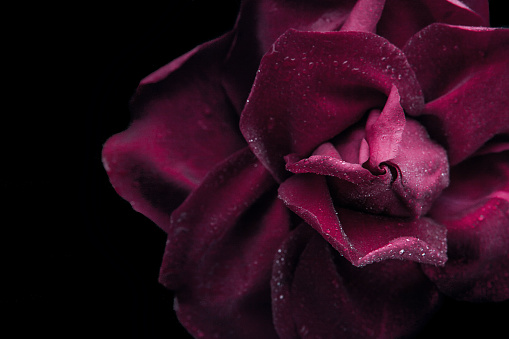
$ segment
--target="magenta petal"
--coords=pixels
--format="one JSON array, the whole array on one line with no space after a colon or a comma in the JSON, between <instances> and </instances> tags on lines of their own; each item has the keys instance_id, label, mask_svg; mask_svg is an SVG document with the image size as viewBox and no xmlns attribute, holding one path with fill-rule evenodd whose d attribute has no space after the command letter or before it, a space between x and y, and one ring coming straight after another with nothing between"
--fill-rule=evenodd
<instances>
[{"instance_id":1,"label":"magenta petal","mask_svg":"<svg viewBox=\"0 0 509 339\"><path fill-rule=\"evenodd\" d=\"M411 211L411 216L418 216L425 215L431 207L435 200L449 183L449 168L448 159L445 150L431 139L422 125L412 119L407 119L398 152L395 158L388 162L390 166L396 167L398 171L398 178L393 183L391 187L405 205L407 210Z\"/></svg>"},{"instance_id":2,"label":"magenta petal","mask_svg":"<svg viewBox=\"0 0 509 339\"><path fill-rule=\"evenodd\" d=\"M386 40L373 34L357 32L330 32L326 33L306 32L299 32L291 30L284 34L274 45L272 51L264 56L250 96L241 117L240 128L253 151L265 166L281 181L285 176L283 157L291 153L296 153L301 156L308 155L321 144L337 135L356 122L371 108L382 108L394 84L398 89L403 110L416 113L422 108L423 103L419 85L402 52Z\"/></svg>"},{"instance_id":3,"label":"magenta petal","mask_svg":"<svg viewBox=\"0 0 509 339\"><path fill-rule=\"evenodd\" d=\"M347 209L338 209L338 215L343 229L349 240L354 246L356 251L363 256L359 260L359 266L387 259L404 259L439 266L443 266L447 259L446 231L445 227L428 218L422 218L411 220L400 218L388 217L368 214Z\"/></svg>"},{"instance_id":4,"label":"magenta petal","mask_svg":"<svg viewBox=\"0 0 509 339\"><path fill-rule=\"evenodd\" d=\"M374 264L363 268L355 268L349 262L335 254L333 249L318 235L302 225L293 232L278 252L273 269L272 288L274 323L280 338L327 338L331 336L345 338L362 338L366 337L389 338L407 336L417 331L437 308L440 298L438 291L426 278L414 262L389 261Z\"/></svg>"},{"instance_id":5,"label":"magenta petal","mask_svg":"<svg viewBox=\"0 0 509 339\"><path fill-rule=\"evenodd\" d=\"M277 197L273 179L247 148L235 154L211 172L202 183L173 214L159 281L167 287L176 290L175 308L182 324L196 337L245 338L271 338L276 337L272 323L269 283L273 258L278 247L289 231L289 218L288 211Z\"/></svg>"},{"instance_id":6,"label":"magenta petal","mask_svg":"<svg viewBox=\"0 0 509 339\"><path fill-rule=\"evenodd\" d=\"M449 169L445 150L431 140L422 126L412 119L405 120L402 111L396 109L397 115L391 114L391 105L388 103L380 115L375 111L370 114L367 123L366 131L368 142L361 143L359 160L361 158L363 146L369 144L369 158L363 165L342 160L343 154L334 155L330 148L334 146L330 143L325 143L316 149L310 157L302 160L295 154L285 157L287 162L286 169L296 174L311 173L329 176L328 181L333 199L340 205L371 213L405 217L419 217L426 214L436 198L449 183L448 176ZM341 142L340 152L354 148L362 134L353 129ZM347 158L353 158L347 152Z\"/></svg>"},{"instance_id":7,"label":"magenta petal","mask_svg":"<svg viewBox=\"0 0 509 339\"><path fill-rule=\"evenodd\" d=\"M394 159L398 153L406 124L404 111L400 104L400 97L396 87L392 87L391 92L382 113L372 112L368 118L366 129L366 140L369 146L369 151L368 168L372 171L383 171L379 166L384 162Z\"/></svg>"},{"instance_id":8,"label":"magenta petal","mask_svg":"<svg viewBox=\"0 0 509 339\"><path fill-rule=\"evenodd\" d=\"M339 2L326 0L302 1L265 0L247 0L243 5L241 9L241 19L255 28L255 32L252 41L259 41L261 50L264 53L270 50L273 43L283 34L289 29L296 29L302 31L318 31L322 32L335 30L342 26L355 4L357 0L348 0ZM252 20L256 20L256 24L253 24Z\"/></svg>"},{"instance_id":9,"label":"magenta petal","mask_svg":"<svg viewBox=\"0 0 509 339\"><path fill-rule=\"evenodd\" d=\"M226 61L223 76L223 85L239 115L242 110L248 96L262 56L269 50L278 37L291 28L306 31L328 31L335 30L343 24L355 3L355 0L342 1L341 3L324 1L320 4L318 0L312 2L304 1L257 0L242 1L240 11L235 30L235 39Z\"/></svg>"},{"instance_id":10,"label":"magenta petal","mask_svg":"<svg viewBox=\"0 0 509 339\"><path fill-rule=\"evenodd\" d=\"M279 196L289 208L303 219L316 230L337 250L354 265L361 266L387 259L405 259L428 264L443 265L447 259L446 252L446 228L427 218L412 220L402 218L373 215L342 208L336 208L329 193L325 177L311 174L299 174L288 179L280 185Z\"/></svg>"},{"instance_id":11,"label":"magenta petal","mask_svg":"<svg viewBox=\"0 0 509 339\"><path fill-rule=\"evenodd\" d=\"M424 271L437 285L441 291L457 299L472 301L499 301L509 299L509 152L505 152L485 155L473 158L457 166L451 173L451 185L443 194L431 211L433 217L447 227L448 233L449 260L443 268L424 267Z\"/></svg>"},{"instance_id":12,"label":"magenta petal","mask_svg":"<svg viewBox=\"0 0 509 339\"><path fill-rule=\"evenodd\" d=\"M424 121L431 135L445 145L452 165L456 164L468 157L494 136L501 133L509 133L509 82L509 29L462 27L435 24L428 27L412 38L404 49L409 61L412 65L422 86L427 103L423 115Z\"/></svg>"},{"instance_id":13,"label":"magenta petal","mask_svg":"<svg viewBox=\"0 0 509 339\"><path fill-rule=\"evenodd\" d=\"M134 209L144 214L166 231L169 226L169 215L200 182L211 168L234 152L246 145L238 129L238 117L232 109L218 79L219 68L232 38L227 35L221 39L202 45L145 78L141 83L132 103L133 121L127 130L112 137L105 144L103 150L103 162L112 184L118 193L132 204Z\"/></svg>"},{"instance_id":14,"label":"magenta petal","mask_svg":"<svg viewBox=\"0 0 509 339\"><path fill-rule=\"evenodd\" d=\"M352 11L342 27L341 28L342 31L353 31L368 32L375 33L378 22L382 14L382 9L383 11L386 0L358 0Z\"/></svg>"},{"instance_id":15,"label":"magenta petal","mask_svg":"<svg viewBox=\"0 0 509 339\"><path fill-rule=\"evenodd\" d=\"M416 33L425 27L433 23L437 22L457 25L474 26L489 26L488 4L487 0L460 1L454 0L415 0L411 1L401 0L387 0L382 16L377 26L377 34L383 36L396 45L401 47Z\"/></svg>"}]
</instances>

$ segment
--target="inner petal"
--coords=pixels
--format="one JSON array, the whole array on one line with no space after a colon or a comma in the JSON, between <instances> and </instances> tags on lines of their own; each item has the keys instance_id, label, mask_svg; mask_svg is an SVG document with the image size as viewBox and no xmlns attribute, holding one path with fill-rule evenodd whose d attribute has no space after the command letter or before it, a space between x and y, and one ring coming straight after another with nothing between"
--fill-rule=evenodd
<instances>
[{"instance_id":1,"label":"inner petal","mask_svg":"<svg viewBox=\"0 0 509 339\"><path fill-rule=\"evenodd\" d=\"M396 90L393 90L382 112L375 110L371 111L364 126L358 125L334 139L319 146L310 157L303 159L294 154L286 157L286 169L293 173L311 173L328 176L328 185L336 205L374 214L383 214L401 217L419 217L427 213L434 201L449 182L449 168L445 150L429 138L427 132L418 122L411 119L405 119L404 111L399 104L399 97Z\"/></svg>"}]
</instances>

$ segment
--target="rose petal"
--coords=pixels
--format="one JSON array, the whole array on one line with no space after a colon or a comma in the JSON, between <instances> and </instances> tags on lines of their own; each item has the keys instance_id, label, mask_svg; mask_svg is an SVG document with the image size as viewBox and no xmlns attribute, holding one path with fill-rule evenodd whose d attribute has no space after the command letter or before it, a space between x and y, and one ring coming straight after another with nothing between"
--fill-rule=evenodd
<instances>
[{"instance_id":1,"label":"rose petal","mask_svg":"<svg viewBox=\"0 0 509 339\"><path fill-rule=\"evenodd\" d=\"M397 180L395 179L391 186L394 191L400 198L407 210L411 211L411 215L417 217L426 214L435 200L449 183L449 166L447 156L445 150L432 140L429 137L426 130L416 121L412 119L407 119L401 142L396 157L388 162L389 166L396 167L398 172Z\"/></svg>"},{"instance_id":2,"label":"rose petal","mask_svg":"<svg viewBox=\"0 0 509 339\"><path fill-rule=\"evenodd\" d=\"M462 2L455 0L414 0L410 6L406 0L378 0L318 1L249 0L242 3L239 24L239 28L251 32L245 35L252 41L259 41L261 53L267 52L280 35L293 28L302 31L315 31L322 32L340 30L338 29L375 32L372 28L377 26L378 19L383 25L383 30L376 33L385 37L384 32L390 35L404 34L408 38L426 26L434 22L478 26L487 26L489 21L487 0L471 0ZM399 33L394 29L389 28L394 21L398 22ZM368 26L372 29L362 28Z\"/></svg>"},{"instance_id":3,"label":"rose petal","mask_svg":"<svg viewBox=\"0 0 509 339\"><path fill-rule=\"evenodd\" d=\"M390 217L374 215L342 208L336 208L329 193L325 177L311 174L299 174L291 177L281 184L279 190L279 196L289 208L315 229L337 250L348 260L356 266L362 266L387 259L404 259L437 265L443 265L447 259L446 252L446 231L444 227L427 218L422 218L415 220L409 220L405 218Z\"/></svg>"},{"instance_id":4,"label":"rose petal","mask_svg":"<svg viewBox=\"0 0 509 339\"><path fill-rule=\"evenodd\" d=\"M386 0L358 0L344 24L341 28L341 31L354 31L376 33L376 28L379 20L382 14Z\"/></svg>"},{"instance_id":5,"label":"rose petal","mask_svg":"<svg viewBox=\"0 0 509 339\"><path fill-rule=\"evenodd\" d=\"M438 22L456 25L475 26L489 26L488 1L484 0L480 1L475 0L471 1L465 1L451 0L447 1L427 0L408 1L404 0L387 0L382 16L378 24L376 33L386 38L398 47L402 47L414 34L429 25ZM393 24L397 21L397 25Z\"/></svg>"},{"instance_id":6,"label":"rose petal","mask_svg":"<svg viewBox=\"0 0 509 339\"><path fill-rule=\"evenodd\" d=\"M343 1L341 3L324 1L323 2L264 0L250 0L242 2L239 16L236 26L236 35L234 43L226 61L223 77L223 84L231 100L240 115L248 96L262 56L269 50L278 37L291 28L307 31L331 31L342 25L355 4L355 0Z\"/></svg>"},{"instance_id":7,"label":"rose petal","mask_svg":"<svg viewBox=\"0 0 509 339\"><path fill-rule=\"evenodd\" d=\"M365 337L388 338L407 336L417 331L437 308L440 296L437 290L424 276L417 265L411 262L389 261L375 264L362 268L355 268L349 262L335 254L333 249L319 236L310 230L306 225L302 225L293 232L278 252L273 269L272 290L274 322L280 338L307 338L328 337L355 338Z\"/></svg>"},{"instance_id":8,"label":"rose petal","mask_svg":"<svg viewBox=\"0 0 509 339\"><path fill-rule=\"evenodd\" d=\"M394 159L398 153L406 124L404 111L400 104L400 97L397 88L393 87L382 112L375 111L370 114L366 126L366 140L369 146L369 158L366 164L368 169L373 172L383 173L385 171L380 168L382 163Z\"/></svg>"},{"instance_id":9,"label":"rose petal","mask_svg":"<svg viewBox=\"0 0 509 339\"><path fill-rule=\"evenodd\" d=\"M246 146L238 127L238 117L232 109L218 79L221 65L231 41L231 35L227 35L218 40L202 45L145 78L141 83L133 99L132 106L134 120L127 130L112 137L104 144L103 155L103 162L112 184L118 193L132 204L134 209L144 214L167 231L171 211L179 205L190 191L196 187L211 168L237 150Z\"/></svg>"},{"instance_id":10,"label":"rose petal","mask_svg":"<svg viewBox=\"0 0 509 339\"><path fill-rule=\"evenodd\" d=\"M253 151L277 179L282 180L285 176L283 156L292 153L296 153L302 156L307 155L319 145L337 135L356 122L370 109L382 107L393 86L397 86L401 100L401 106L407 111L419 111L423 105L419 86L401 51L381 37L369 33L351 32L336 32L322 33L289 31L277 41L272 52L264 56L250 96L241 117L240 128Z\"/></svg>"},{"instance_id":11,"label":"rose petal","mask_svg":"<svg viewBox=\"0 0 509 339\"><path fill-rule=\"evenodd\" d=\"M274 42L289 29L323 32L346 29L351 26L350 30L357 30L375 32L373 26L377 28L376 33L400 47L414 34L431 23L438 22L476 26L488 26L488 8L487 1L470 0L468 6L458 0L414 0L410 3L405 0L387 0L384 8L381 0L318 1L249 0L241 2L241 8L235 31L235 39L226 61L223 76L223 84L235 108L240 114L247 98L262 56L271 49ZM365 24L366 28L361 27L360 20ZM375 5L378 10L373 12Z\"/></svg>"},{"instance_id":12,"label":"rose petal","mask_svg":"<svg viewBox=\"0 0 509 339\"><path fill-rule=\"evenodd\" d=\"M302 160L295 154L286 157L286 169L294 173L311 173L329 176L329 183L332 195L336 203L356 209L378 214L383 213L394 216L409 217L418 217L426 214L434 201L448 184L448 164L445 150L431 140L422 126L412 119L405 120L402 110L397 101L389 100L382 113L372 112L366 124L366 137L370 146L360 147L356 145L363 136L354 129L344 137L340 135L339 152L337 156L327 149L334 146L329 143L324 143L314 151L312 156ZM350 153L355 153L352 149L360 149L357 154L369 153L369 159L362 164L348 162L341 159L354 158L351 154L341 154L350 148ZM362 150L369 147L369 151ZM321 153L324 149L328 153Z\"/></svg>"},{"instance_id":13,"label":"rose petal","mask_svg":"<svg viewBox=\"0 0 509 339\"><path fill-rule=\"evenodd\" d=\"M271 0L248 0L242 7L242 15L246 15L245 20L251 22L256 16L256 24L250 27L254 26L256 31L254 41L259 41L261 46L263 53L269 51L273 43L283 34L289 29L294 29L302 31L314 31L323 32L336 30L343 25L357 1L356 0L338 1L293 1Z\"/></svg>"},{"instance_id":14,"label":"rose petal","mask_svg":"<svg viewBox=\"0 0 509 339\"><path fill-rule=\"evenodd\" d=\"M196 337L243 338L276 338L272 322L269 283L273 258L277 248L289 232L289 218L288 211L276 196L273 179L247 148L235 154L209 174L203 182L173 214L159 281L167 287L176 290L175 309L182 324Z\"/></svg>"},{"instance_id":15,"label":"rose petal","mask_svg":"<svg viewBox=\"0 0 509 339\"><path fill-rule=\"evenodd\" d=\"M485 155L473 158L458 165L451 171L451 186L446 190L430 212L433 217L448 228L448 236L449 260L443 268L424 267L424 271L437 285L445 293L457 299L471 301L499 301L509 299L509 152L504 152Z\"/></svg>"},{"instance_id":16,"label":"rose petal","mask_svg":"<svg viewBox=\"0 0 509 339\"><path fill-rule=\"evenodd\" d=\"M404 48L405 53L416 72L427 102L423 115L423 120L431 135L442 143L448 151L449 158L452 165L459 163L477 150L487 141L499 133L509 133L509 82L509 29L462 27L435 24L428 27L412 38Z\"/></svg>"}]
</instances>

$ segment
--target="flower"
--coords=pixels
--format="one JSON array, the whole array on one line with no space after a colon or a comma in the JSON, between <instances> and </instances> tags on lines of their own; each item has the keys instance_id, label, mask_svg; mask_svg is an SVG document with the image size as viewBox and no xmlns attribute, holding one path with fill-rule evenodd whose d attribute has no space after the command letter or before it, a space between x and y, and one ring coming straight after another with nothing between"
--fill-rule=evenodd
<instances>
[{"instance_id":1,"label":"flower","mask_svg":"<svg viewBox=\"0 0 509 339\"><path fill-rule=\"evenodd\" d=\"M245 1L234 31L200 46L143 79L132 101L133 121L127 130L110 138L103 148L103 164L116 191L166 232L168 236L159 282L176 292L175 309L181 322L195 338L399 337L413 334L437 309L442 295L465 301L499 301L509 299L509 104L507 78L509 74L509 30L488 27L487 1L424 1L408 2L396 0L322 1Z\"/></svg>"}]
</instances>

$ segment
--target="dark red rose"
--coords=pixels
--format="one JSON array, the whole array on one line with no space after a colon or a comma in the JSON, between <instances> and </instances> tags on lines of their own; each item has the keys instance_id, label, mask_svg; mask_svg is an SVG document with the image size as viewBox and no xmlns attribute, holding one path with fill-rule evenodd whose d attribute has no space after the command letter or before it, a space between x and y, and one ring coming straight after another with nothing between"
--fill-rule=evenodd
<instances>
[{"instance_id":1,"label":"dark red rose","mask_svg":"<svg viewBox=\"0 0 509 339\"><path fill-rule=\"evenodd\" d=\"M182 324L197 338L401 337L415 333L438 308L442 295L465 301L500 301L509 299L509 96L509 30L489 28L487 1L428 0L290 1L243 1L237 25L231 33L198 47L143 79L132 101L133 121L127 130L110 138L103 148L103 163L117 192L169 234L160 274L160 283L175 291L175 309Z\"/></svg>"}]
</instances>

